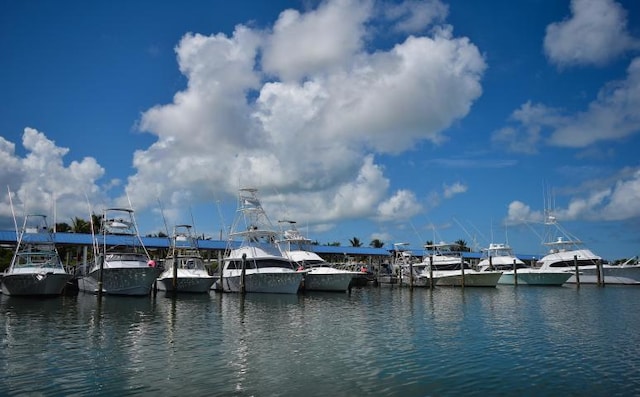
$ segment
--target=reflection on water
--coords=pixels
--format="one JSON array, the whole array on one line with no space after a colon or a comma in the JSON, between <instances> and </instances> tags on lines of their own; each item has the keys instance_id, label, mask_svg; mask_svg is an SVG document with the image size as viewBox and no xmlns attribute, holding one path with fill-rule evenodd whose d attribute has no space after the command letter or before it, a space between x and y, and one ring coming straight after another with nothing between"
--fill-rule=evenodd
<instances>
[{"instance_id":1,"label":"reflection on water","mask_svg":"<svg viewBox=\"0 0 640 397\"><path fill-rule=\"evenodd\" d=\"M80 395L338 395L422 396L427 395L634 395L640 388L640 349L636 331L640 325L640 289L632 287L572 287L554 288L501 286L487 289L438 288L434 289L366 288L354 289L352 293L308 293L303 295L217 294L137 297L97 296L85 294L43 300L0 296L0 325L4 331L2 337L0 395L31 394L53 396Z\"/></svg>"}]
</instances>

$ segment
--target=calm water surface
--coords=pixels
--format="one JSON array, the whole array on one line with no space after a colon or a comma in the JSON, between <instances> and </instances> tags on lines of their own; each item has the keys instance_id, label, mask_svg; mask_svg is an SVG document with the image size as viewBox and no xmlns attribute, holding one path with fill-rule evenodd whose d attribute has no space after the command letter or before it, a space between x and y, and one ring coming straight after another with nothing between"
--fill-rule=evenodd
<instances>
[{"instance_id":1,"label":"calm water surface","mask_svg":"<svg viewBox=\"0 0 640 397\"><path fill-rule=\"evenodd\" d=\"M180 295L175 299L162 295L140 298L97 296L82 294L42 300L0 296L1 347L0 352L0 395L68 396L73 395L128 395L333 396L559 395L593 396L640 395L640 288L608 286L602 289L593 286L550 288L500 286L494 289L454 289L416 290L367 287L348 294L263 295L251 294L244 297L236 294Z\"/></svg>"}]
</instances>

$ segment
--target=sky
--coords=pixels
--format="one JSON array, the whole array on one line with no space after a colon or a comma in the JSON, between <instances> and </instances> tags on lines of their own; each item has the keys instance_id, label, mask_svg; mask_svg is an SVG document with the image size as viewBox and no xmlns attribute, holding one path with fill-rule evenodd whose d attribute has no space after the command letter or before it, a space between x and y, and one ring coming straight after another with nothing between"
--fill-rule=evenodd
<instances>
[{"instance_id":1,"label":"sky","mask_svg":"<svg viewBox=\"0 0 640 397\"><path fill-rule=\"evenodd\" d=\"M0 230L14 228L13 214L44 213L56 222L68 222L112 206L132 206L142 235L170 231L175 224L191 223L199 234L224 240L235 215L238 188L255 187L271 220L293 219L311 240L348 246L354 237L365 245L377 238L388 247L402 241L419 250L426 241L464 241L476 251L492 242L508 242L518 254L543 255L543 212L551 208L559 223L596 253L610 260L640 255L640 2L629 0L416 1L333 0L321 1L151 1L7 0L0 3L0 186Z\"/></svg>"}]
</instances>

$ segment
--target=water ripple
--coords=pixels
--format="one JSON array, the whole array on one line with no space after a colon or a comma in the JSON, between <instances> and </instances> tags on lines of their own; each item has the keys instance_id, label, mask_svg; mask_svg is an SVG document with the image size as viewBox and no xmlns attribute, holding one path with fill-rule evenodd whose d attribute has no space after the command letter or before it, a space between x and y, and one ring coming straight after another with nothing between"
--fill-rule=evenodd
<instances>
[{"instance_id":1,"label":"water ripple","mask_svg":"<svg viewBox=\"0 0 640 397\"><path fill-rule=\"evenodd\" d=\"M308 396L325 395L340 396L367 395L383 396L510 395L635 395L640 388L640 349L635 331L640 325L640 289L608 286L604 288L541 288L529 287L485 289L438 288L432 291L385 288L357 288L350 294L260 295L216 294L172 297L162 296L140 298L104 297L101 301L91 295L45 300L29 300L0 296L0 325L4 331L2 336L0 394L56 396L79 395L163 395Z\"/></svg>"}]
</instances>

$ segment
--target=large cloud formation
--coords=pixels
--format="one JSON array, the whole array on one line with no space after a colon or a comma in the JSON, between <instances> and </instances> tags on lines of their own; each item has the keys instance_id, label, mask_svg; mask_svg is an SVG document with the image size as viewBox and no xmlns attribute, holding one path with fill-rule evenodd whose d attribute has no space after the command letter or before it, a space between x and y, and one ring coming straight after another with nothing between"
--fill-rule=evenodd
<instances>
[{"instance_id":1,"label":"large cloud formation","mask_svg":"<svg viewBox=\"0 0 640 397\"><path fill-rule=\"evenodd\" d=\"M544 51L551 62L561 67L581 65L602 65L614 59L627 51L640 48L640 42L631 36L627 30L627 20L625 10L613 0L571 0L571 17L560 22L552 23L547 27L544 42Z\"/></svg>"},{"instance_id":2,"label":"large cloud formation","mask_svg":"<svg viewBox=\"0 0 640 397\"><path fill-rule=\"evenodd\" d=\"M4 200L0 202L0 219L10 219L14 215L21 219L23 215L37 213L50 214L55 213L56 221L70 223L76 216L87 220L93 210L87 200L93 204L106 202L105 192L107 187L97 185L97 181L104 175L104 169L96 163L95 159L88 157L80 161L73 161L65 166L63 159L70 149L59 147L43 133L31 128L25 128L22 137L22 145L27 153L24 157L18 155L14 144L0 137L0 166L3 171L0 175L0 184L7 187L11 197L7 193ZM2 228L7 228L9 224L4 224ZM50 220L51 227L55 220ZM117 184L117 180L109 183Z\"/></svg>"},{"instance_id":3,"label":"large cloud formation","mask_svg":"<svg viewBox=\"0 0 640 397\"><path fill-rule=\"evenodd\" d=\"M446 16L447 8L436 0L419 5L412 1L392 9L377 6L372 1L330 0L307 12L284 10L271 29L258 29L238 24L230 37L221 33L212 35L186 34L175 48L180 70L188 79L187 88L175 94L173 103L155 106L142 114L140 129L157 136L157 140L149 149L137 151L133 163L138 172L128 179L127 191L138 205L146 206L160 195L168 207L180 205L186 191L196 199L210 198L213 193L231 195L241 186L257 186L268 195L275 191L278 197L265 197L265 204L286 202L288 216L323 225L351 218L390 219L415 215L420 210L419 199L408 190L389 191L390 182L374 159L377 154L399 154L420 141L440 142L445 129L468 114L473 103L482 93L481 80L486 64L478 49L465 37L455 37L451 27L443 24L433 25ZM399 36L397 43L386 50L371 50L376 32L368 28L374 17L377 23L387 17L390 32L423 32L419 35ZM421 15L412 19L407 16L410 10L419 10Z\"/></svg>"}]
</instances>

